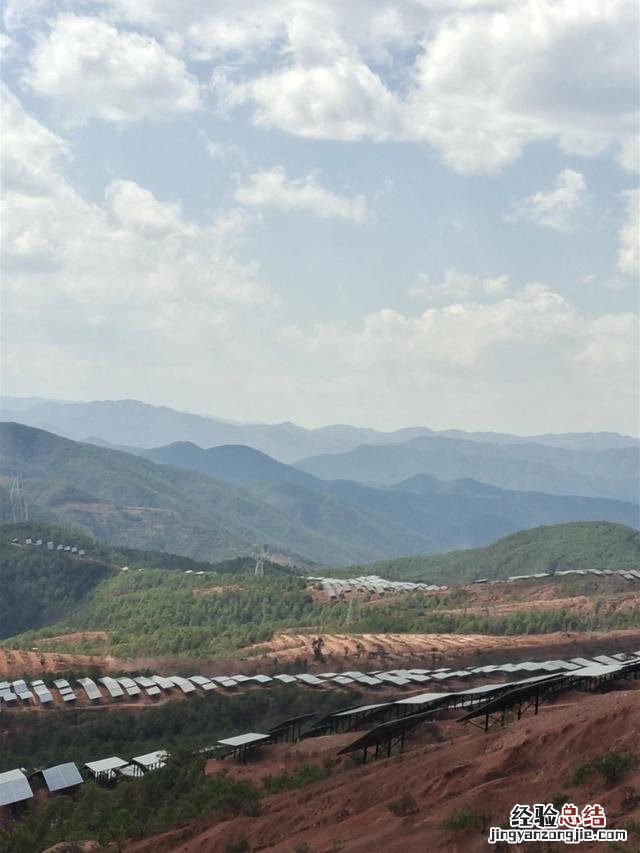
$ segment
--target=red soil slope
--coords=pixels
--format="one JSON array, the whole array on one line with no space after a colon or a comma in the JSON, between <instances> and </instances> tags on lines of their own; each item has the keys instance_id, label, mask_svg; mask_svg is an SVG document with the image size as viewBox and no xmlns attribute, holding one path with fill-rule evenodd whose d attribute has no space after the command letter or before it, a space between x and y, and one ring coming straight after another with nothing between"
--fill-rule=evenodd
<instances>
[{"instance_id":1,"label":"red soil slope","mask_svg":"<svg viewBox=\"0 0 640 853\"><path fill-rule=\"evenodd\" d=\"M607 810L608 826L622 827L640 819L640 762L620 781L609 785L597 771L579 785L570 783L576 765L610 752L640 753L640 683L635 683L622 690L603 695L579 694L564 696L553 705L542 705L540 713L486 733L453 720L439 722L435 730L411 735L404 754L360 767L343 758L326 781L264 799L261 816L197 820L150 839L123 846L126 853L205 853L228 850L246 839L248 851L265 850L282 853L300 850L321 853L332 851L402 853L472 853L489 850L484 830L443 830L441 821L467 807L486 816L487 824L507 826L509 812L515 803L549 802L555 795L564 794L579 807L598 801ZM340 735L285 748L277 746L261 772L259 763L234 772L262 776L266 768L272 773L301 758L296 752L304 749L306 761L332 755L353 735ZM410 814L397 815L393 809L402 795L409 793L416 803ZM623 849L640 850L640 837L635 834ZM610 849L584 843L579 849Z\"/></svg>"}]
</instances>

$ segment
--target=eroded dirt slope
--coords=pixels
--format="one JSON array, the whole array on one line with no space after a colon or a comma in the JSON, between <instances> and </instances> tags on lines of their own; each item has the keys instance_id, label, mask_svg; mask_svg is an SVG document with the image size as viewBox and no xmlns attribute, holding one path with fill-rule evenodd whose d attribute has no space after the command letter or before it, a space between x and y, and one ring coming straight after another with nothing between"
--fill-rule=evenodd
<instances>
[{"instance_id":1,"label":"eroded dirt slope","mask_svg":"<svg viewBox=\"0 0 640 853\"><path fill-rule=\"evenodd\" d=\"M327 781L264 799L261 815L228 820L204 819L192 822L153 838L125 845L126 853L203 853L223 851L246 841L246 849L289 853L297 849L323 853L336 850L363 853L378 850L387 853L472 853L488 849L485 830L448 830L441 823L464 808L484 816L487 825L507 825L510 810L514 803L548 802L562 793L581 808L587 803L598 802L606 808L610 826L623 826L640 819L640 764L610 784L596 771L577 786L571 780L577 765L612 752L639 754L640 685L603 695L577 694L543 706L539 714L486 733L452 720L439 723L436 732L413 736L404 754L363 766L353 766L347 761L337 765ZM296 749L306 749L305 761L334 755L348 736L342 735L288 748L266 761L271 772L295 760ZM396 814L398 802L407 793L414 801L409 814ZM630 843L625 849L639 850L640 837ZM252 768L257 779L261 773L259 763ZM579 849L607 849L583 844Z\"/></svg>"}]
</instances>

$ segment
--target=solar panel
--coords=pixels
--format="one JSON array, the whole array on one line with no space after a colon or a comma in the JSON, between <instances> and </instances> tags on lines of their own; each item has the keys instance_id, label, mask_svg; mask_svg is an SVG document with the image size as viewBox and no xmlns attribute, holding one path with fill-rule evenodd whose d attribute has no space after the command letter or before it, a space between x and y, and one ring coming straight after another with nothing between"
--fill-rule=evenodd
<instances>
[{"instance_id":1,"label":"solar panel","mask_svg":"<svg viewBox=\"0 0 640 853\"><path fill-rule=\"evenodd\" d=\"M48 768L42 771L43 777L49 791L53 792L66 789L83 783L82 777L75 763L71 762Z\"/></svg>"},{"instance_id":2,"label":"solar panel","mask_svg":"<svg viewBox=\"0 0 640 853\"><path fill-rule=\"evenodd\" d=\"M169 679L159 675L155 675L151 677L155 684L164 690L170 690L175 686L173 682Z\"/></svg>"},{"instance_id":3,"label":"solar panel","mask_svg":"<svg viewBox=\"0 0 640 853\"><path fill-rule=\"evenodd\" d=\"M34 698L33 693L27 689L23 690L17 691L17 695L20 700L27 702Z\"/></svg>"},{"instance_id":4,"label":"solar panel","mask_svg":"<svg viewBox=\"0 0 640 853\"><path fill-rule=\"evenodd\" d=\"M156 750L156 751L135 757L132 758L132 762L141 766L148 770L159 769L165 766L168 758L168 752L165 750Z\"/></svg>"},{"instance_id":5,"label":"solar panel","mask_svg":"<svg viewBox=\"0 0 640 853\"><path fill-rule=\"evenodd\" d=\"M302 682L311 686L318 686L323 684L323 681L315 676L307 673L303 673L296 676L297 680Z\"/></svg>"},{"instance_id":6,"label":"solar panel","mask_svg":"<svg viewBox=\"0 0 640 853\"><path fill-rule=\"evenodd\" d=\"M133 696L140 695L141 691L139 686L135 683L133 679L129 677L118 677L117 680L119 683L125 690L128 696Z\"/></svg>"},{"instance_id":7,"label":"solar panel","mask_svg":"<svg viewBox=\"0 0 640 853\"><path fill-rule=\"evenodd\" d=\"M107 676L104 677L99 679L99 680L104 686L108 691L112 698L119 698L124 696L124 692L122 688L119 684L114 678Z\"/></svg>"},{"instance_id":8,"label":"solar panel","mask_svg":"<svg viewBox=\"0 0 640 853\"><path fill-rule=\"evenodd\" d=\"M409 679L396 676L389 674L379 674L378 679L384 682L391 684L395 686L405 686L411 683Z\"/></svg>"},{"instance_id":9,"label":"solar panel","mask_svg":"<svg viewBox=\"0 0 640 853\"><path fill-rule=\"evenodd\" d=\"M217 689L215 684L211 680L201 676L192 676L188 679L202 689L203 691L208 692Z\"/></svg>"},{"instance_id":10,"label":"solar panel","mask_svg":"<svg viewBox=\"0 0 640 853\"><path fill-rule=\"evenodd\" d=\"M41 703L41 704L45 704L53 702L53 697L50 691L43 683L37 684L34 682L32 685L33 689Z\"/></svg>"},{"instance_id":11,"label":"solar panel","mask_svg":"<svg viewBox=\"0 0 640 853\"><path fill-rule=\"evenodd\" d=\"M380 677L376 677L368 675L364 675L353 679L357 682L366 686L371 687L379 686L383 683Z\"/></svg>"},{"instance_id":12,"label":"solar panel","mask_svg":"<svg viewBox=\"0 0 640 853\"><path fill-rule=\"evenodd\" d=\"M0 806L10 805L33 797L33 792L26 776L21 769L14 769L0 774Z\"/></svg>"},{"instance_id":13,"label":"solar panel","mask_svg":"<svg viewBox=\"0 0 640 853\"><path fill-rule=\"evenodd\" d=\"M196 689L195 685L191 683L188 679L177 676L173 676L167 679L181 689L184 694L187 694L195 691Z\"/></svg>"},{"instance_id":14,"label":"solar panel","mask_svg":"<svg viewBox=\"0 0 640 853\"><path fill-rule=\"evenodd\" d=\"M345 717L360 714L368 711L385 707L389 707L392 703L378 703L376 704L366 705L337 712L331 716L336 717Z\"/></svg>"},{"instance_id":15,"label":"solar panel","mask_svg":"<svg viewBox=\"0 0 640 853\"><path fill-rule=\"evenodd\" d=\"M78 679L78 682L83 688L88 698L92 701L97 701L101 699L102 695L99 689L93 680L89 678L82 678Z\"/></svg>"},{"instance_id":16,"label":"solar panel","mask_svg":"<svg viewBox=\"0 0 640 853\"><path fill-rule=\"evenodd\" d=\"M435 703L446 697L453 695L452 693L439 693L429 692L407 697L396 702L395 704L402 705L419 705Z\"/></svg>"},{"instance_id":17,"label":"solar panel","mask_svg":"<svg viewBox=\"0 0 640 853\"><path fill-rule=\"evenodd\" d=\"M571 675L580 678L589 678L612 674L619 671L623 668L623 663L615 662L609 665L603 664L593 664L590 666L572 672Z\"/></svg>"},{"instance_id":18,"label":"solar panel","mask_svg":"<svg viewBox=\"0 0 640 853\"><path fill-rule=\"evenodd\" d=\"M225 746L233 746L231 747L241 746L262 741L271 737L271 734L266 734L250 732L245 734L218 740L218 743Z\"/></svg>"},{"instance_id":19,"label":"solar panel","mask_svg":"<svg viewBox=\"0 0 640 853\"><path fill-rule=\"evenodd\" d=\"M5 703L10 704L17 701L17 696L10 690L0 690L0 700L4 701Z\"/></svg>"},{"instance_id":20,"label":"solar panel","mask_svg":"<svg viewBox=\"0 0 640 853\"><path fill-rule=\"evenodd\" d=\"M138 676L133 679L136 683L145 688L157 686L156 682L150 678L146 676Z\"/></svg>"},{"instance_id":21,"label":"solar panel","mask_svg":"<svg viewBox=\"0 0 640 853\"><path fill-rule=\"evenodd\" d=\"M112 756L98 761L88 762L84 765L94 776L98 776L102 775L113 776L115 770L125 766L129 763L116 756Z\"/></svg>"}]
</instances>

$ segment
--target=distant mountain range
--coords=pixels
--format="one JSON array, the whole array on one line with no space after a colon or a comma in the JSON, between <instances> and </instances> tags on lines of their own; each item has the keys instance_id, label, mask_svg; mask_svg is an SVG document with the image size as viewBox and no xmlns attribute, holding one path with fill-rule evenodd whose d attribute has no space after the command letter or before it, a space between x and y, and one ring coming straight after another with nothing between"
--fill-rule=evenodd
<instances>
[{"instance_id":1,"label":"distant mountain range","mask_svg":"<svg viewBox=\"0 0 640 853\"><path fill-rule=\"evenodd\" d=\"M43 429L74 440L96 442L119 446L152 448L178 442L191 442L201 447L235 444L248 446L261 451L280 461L290 463L321 454L342 454L365 444L376 446L402 443L421 438L454 438L477 444L519 445L532 443L549 447L594 451L633 446L640 447L639 439L612 433L578 433L541 435L528 438L500 433L467 433L457 430L437 432L421 426L386 432L346 425L333 425L315 429L306 429L289 422L271 425L261 424L243 424L177 411L168 407L154 406L132 400L70 402L5 396L0 398L1 420L17 422Z\"/></svg>"},{"instance_id":2,"label":"distant mountain range","mask_svg":"<svg viewBox=\"0 0 640 853\"><path fill-rule=\"evenodd\" d=\"M12 520L9 492L11 476L20 471L32 518L57 523L73 523L102 540L122 546L169 551L201 559L214 560L252 552L265 543L278 552L300 556L315 562L336 564L375 559L378 555L430 552L435 548L428 538L363 510L324 496L314 496L312 511L295 520L268 502L230 484L183 468L160 465L132 454L73 441L20 424L2 423L0 427L0 520Z\"/></svg>"},{"instance_id":3,"label":"distant mountain range","mask_svg":"<svg viewBox=\"0 0 640 853\"><path fill-rule=\"evenodd\" d=\"M163 550L211 561L250 552L263 542L277 552L335 565L485 545L503 535L537 525L582 520L616 522L633 527L638 526L638 506L630 502L503 489L465 477L448 483L423 473L389 486L373 486L346 480L325 481L308 472L277 461L249 447L233 446L203 449L187 442L131 453L73 441L20 424L0 423L0 520L12 519L9 497L10 476L20 471L32 515L45 521L72 523L114 545Z\"/></svg>"},{"instance_id":4,"label":"distant mountain range","mask_svg":"<svg viewBox=\"0 0 640 853\"><path fill-rule=\"evenodd\" d=\"M390 485L423 473L444 480L469 478L505 489L542 492L560 495L598 496L631 501L640 500L639 472L640 468L640 447L632 446L600 450L575 450L532 443L492 444L440 437L421 437L404 443L385 446L364 445L343 454L323 454L302 461L295 466L300 470L326 480L345 479L376 485Z\"/></svg>"}]
</instances>

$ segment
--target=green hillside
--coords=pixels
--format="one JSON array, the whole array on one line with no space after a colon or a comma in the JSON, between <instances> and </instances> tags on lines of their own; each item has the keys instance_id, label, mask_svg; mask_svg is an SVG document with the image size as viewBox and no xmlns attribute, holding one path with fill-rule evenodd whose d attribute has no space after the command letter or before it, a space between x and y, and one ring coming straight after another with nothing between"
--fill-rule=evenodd
<instances>
[{"instance_id":1,"label":"green hillside","mask_svg":"<svg viewBox=\"0 0 640 853\"><path fill-rule=\"evenodd\" d=\"M86 561L31 546L16 546L10 541L17 528L10 525L0 530L0 556L2 564L4 646L15 648L114 654L122 657L172 655L202 658L229 657L245 646L270 639L276 631L344 632L350 602L346 600L327 606L314 603L303 578L267 563L265 577L255 577L251 560L239 559L217 564L204 564L165 554L111 551L100 543L90 543ZM451 586L479 576L494 577L565 567L629 568L638 564L640 553L639 534L622 526L603 524L573 524L542 528L508 537L488 548L447 554L438 557L393 561L360 567L357 573L378 573L387 577L432 579ZM375 632L516 634L635 626L640 616L637 611L603 614L539 609L500 616L450 613L450 608L460 606L461 590L452 589L438 596L402 595L370 608L365 606L352 615L348 630L354 634ZM107 631L107 639L100 638L49 645L46 638L74 632ZM103 549L117 562L113 565L93 557ZM120 569L124 558L131 564L126 572Z\"/></svg>"},{"instance_id":2,"label":"green hillside","mask_svg":"<svg viewBox=\"0 0 640 853\"><path fill-rule=\"evenodd\" d=\"M374 563L358 569L358 573L375 573L387 578L409 580L423 579L445 584L458 584L480 578L503 578L513 575L568 569L608 569L615 570L636 569L640 564L640 533L628 527L604 522L577 522L566 524L538 527L508 536L487 547L453 552L432 556L405 558Z\"/></svg>"},{"instance_id":3,"label":"green hillside","mask_svg":"<svg viewBox=\"0 0 640 853\"><path fill-rule=\"evenodd\" d=\"M46 547L26 546L22 547L12 544L12 540L21 530L12 525L0 529L0 639L31 629L50 624L77 608L93 589L116 571L104 558L108 549L99 549L103 552L83 559L67 552L47 551ZM66 532L55 527L47 530L55 541L85 547L91 543L83 537L69 537Z\"/></svg>"},{"instance_id":4,"label":"green hillside","mask_svg":"<svg viewBox=\"0 0 640 853\"><path fill-rule=\"evenodd\" d=\"M99 650L126 657L142 654L209 657L230 654L240 647L269 639L276 630L296 627L317 621L318 609L306 591L304 581L293 576L243 577L210 573L204 576L174 571L145 569L116 573L96 586L79 607L60 621L39 631L30 631L8 641L7 646L29 648L35 645L45 651L47 646L38 642L38 638L80 631L105 631L109 633L108 645L93 640L67 647L56 642L56 651L90 652Z\"/></svg>"},{"instance_id":5,"label":"green hillside","mask_svg":"<svg viewBox=\"0 0 640 853\"><path fill-rule=\"evenodd\" d=\"M309 603L304 593L291 599L289 593L304 591L304 582L287 569L265 560L265 578L253 578L255 559L242 557L212 564L164 553L115 548L67 528L44 524L0 524L0 639L38 630L49 636L78 629L115 630L114 645L125 646L131 637L144 638L142 644L146 650L196 651L210 639L213 625L215 635L231 633L235 623L240 637L252 636L246 626L295 619L302 615ZM26 537L76 546L87 551L84 557L25 543ZM213 586L220 592L210 597L198 595L198 590ZM276 598L280 607L272 618L269 601ZM228 639L218 637L221 646L228 645Z\"/></svg>"},{"instance_id":6,"label":"green hillside","mask_svg":"<svg viewBox=\"0 0 640 853\"><path fill-rule=\"evenodd\" d=\"M56 642L55 650L81 652L104 651L123 656L141 654L220 655L271 637L275 630L318 622L319 609L306 591L306 580L266 560L264 577L255 577L253 558L238 558L211 565L168 554L116 549L67 529L44 524L0 525L0 639L7 640L6 646L47 650L46 644L39 644L37 639L78 631L108 631L109 641L93 640L67 646ZM86 550L85 558L25 543L25 536L78 545ZM126 562L129 571L121 571Z\"/></svg>"}]
</instances>

